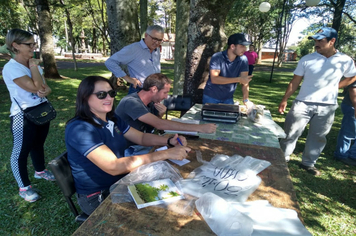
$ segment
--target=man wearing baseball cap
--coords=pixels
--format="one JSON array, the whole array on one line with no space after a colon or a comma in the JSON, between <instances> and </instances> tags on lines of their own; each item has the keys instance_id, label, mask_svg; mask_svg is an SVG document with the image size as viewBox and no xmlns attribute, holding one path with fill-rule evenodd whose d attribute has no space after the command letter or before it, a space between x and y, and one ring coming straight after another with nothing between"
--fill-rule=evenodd
<instances>
[{"instance_id":1,"label":"man wearing baseball cap","mask_svg":"<svg viewBox=\"0 0 356 236\"><path fill-rule=\"evenodd\" d=\"M251 80L252 75L248 76L249 67L247 58L244 54L247 46L251 44L251 42L247 41L243 33L237 33L232 35L228 39L228 49L224 51L216 53L211 57L210 64L210 71L208 80L204 89L203 98L203 104L208 103L213 103L234 104L233 97L238 82L242 85L243 101L246 106L252 104L249 100L249 83Z\"/></svg>"},{"instance_id":2,"label":"man wearing baseball cap","mask_svg":"<svg viewBox=\"0 0 356 236\"><path fill-rule=\"evenodd\" d=\"M314 35L307 38L313 39L315 43L315 52L307 55L301 58L294 72L294 76L288 86L284 96L279 106L279 112L283 114L287 106L287 100L298 88L303 80L299 93L293 103L285 119L284 130L287 136L280 141L281 148L285 155L286 161L289 161L290 157L294 150L298 139L309 122L309 129L307 138L302 156L302 161L299 167L314 175L320 175L320 171L314 166L326 144L326 136L330 131L334 118L334 113L338 106L337 102L338 90L356 81L356 69L353 60L348 56L335 49L335 42L337 38L337 33L335 29L327 27L323 27ZM341 80L342 76L346 78Z\"/></svg>"}]
</instances>

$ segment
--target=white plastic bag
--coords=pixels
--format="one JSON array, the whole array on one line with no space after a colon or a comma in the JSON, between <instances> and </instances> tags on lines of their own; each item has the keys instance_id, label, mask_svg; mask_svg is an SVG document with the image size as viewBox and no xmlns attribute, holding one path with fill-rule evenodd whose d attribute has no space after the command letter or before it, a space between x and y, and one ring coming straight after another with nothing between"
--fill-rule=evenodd
<instances>
[{"instance_id":1,"label":"white plastic bag","mask_svg":"<svg viewBox=\"0 0 356 236\"><path fill-rule=\"evenodd\" d=\"M206 162L189 174L187 178L180 181L183 192L196 197L201 197L204 193L211 192L221 197L229 202L244 202L258 187L261 182L261 178L256 175L269 166L270 162L263 160L261 160L248 156L244 158L238 155L230 156L220 154L215 156L214 156L210 162Z\"/></svg>"},{"instance_id":2,"label":"white plastic bag","mask_svg":"<svg viewBox=\"0 0 356 236\"><path fill-rule=\"evenodd\" d=\"M253 231L253 224L251 219L247 216L240 212L223 199L216 195L212 193L204 193L195 203L197 209L203 217L213 232L219 236L226 236L230 235L237 236L250 236Z\"/></svg>"}]
</instances>

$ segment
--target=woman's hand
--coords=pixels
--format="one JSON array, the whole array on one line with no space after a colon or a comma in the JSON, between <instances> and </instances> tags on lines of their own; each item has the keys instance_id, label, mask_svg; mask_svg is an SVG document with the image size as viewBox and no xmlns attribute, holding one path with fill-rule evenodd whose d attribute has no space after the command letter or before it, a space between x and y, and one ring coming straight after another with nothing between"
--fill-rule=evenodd
<instances>
[{"instance_id":1,"label":"woman's hand","mask_svg":"<svg viewBox=\"0 0 356 236\"><path fill-rule=\"evenodd\" d=\"M165 152L168 152L169 159L180 160L181 160L185 159L188 155L188 153L192 150L188 147L187 147L179 145L179 146L165 150Z\"/></svg>"},{"instance_id":2,"label":"woman's hand","mask_svg":"<svg viewBox=\"0 0 356 236\"><path fill-rule=\"evenodd\" d=\"M29 67L31 68L33 66L38 66L40 63L40 59L30 58L29 61Z\"/></svg>"},{"instance_id":3,"label":"woman's hand","mask_svg":"<svg viewBox=\"0 0 356 236\"><path fill-rule=\"evenodd\" d=\"M37 93L38 96L42 98L43 97L45 97L51 93L51 88L46 84L42 84L42 88L44 89L39 90Z\"/></svg>"}]
</instances>

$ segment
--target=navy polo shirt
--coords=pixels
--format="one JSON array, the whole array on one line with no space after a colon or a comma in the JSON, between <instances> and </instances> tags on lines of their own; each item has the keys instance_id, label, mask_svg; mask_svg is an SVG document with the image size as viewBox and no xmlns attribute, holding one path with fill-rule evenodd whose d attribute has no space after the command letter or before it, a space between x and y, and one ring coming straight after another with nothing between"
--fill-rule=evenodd
<instances>
[{"instance_id":1,"label":"navy polo shirt","mask_svg":"<svg viewBox=\"0 0 356 236\"><path fill-rule=\"evenodd\" d=\"M239 77L241 72L248 72L248 60L245 55L241 56L237 56L235 60L231 62L227 56L227 50L221 52L215 53L212 57L210 61L210 70L220 70L220 76L226 77L228 78ZM212 84L210 74L209 72L209 78L204 89L204 94L210 97L221 100L225 100L233 97L237 84L238 83L224 84Z\"/></svg>"},{"instance_id":2,"label":"navy polo shirt","mask_svg":"<svg viewBox=\"0 0 356 236\"><path fill-rule=\"evenodd\" d=\"M92 151L102 145L108 146L118 158L123 157L126 146L126 140L123 135L130 129L129 125L116 116L117 121L115 122L109 121L108 123L98 119L96 120L102 127L97 127L85 121L78 118L73 120L66 126L65 133L65 139L69 162L71 167L77 193L82 194L89 194L104 190L108 190L110 186L126 175L121 175L113 176L103 171L87 158L87 155Z\"/></svg>"}]
</instances>

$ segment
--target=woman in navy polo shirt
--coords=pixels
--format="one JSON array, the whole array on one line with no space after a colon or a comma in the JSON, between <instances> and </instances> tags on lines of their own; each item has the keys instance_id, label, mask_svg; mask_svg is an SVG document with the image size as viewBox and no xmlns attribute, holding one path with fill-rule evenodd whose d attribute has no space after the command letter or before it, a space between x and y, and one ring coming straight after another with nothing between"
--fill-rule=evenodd
<instances>
[{"instance_id":1,"label":"woman in navy polo shirt","mask_svg":"<svg viewBox=\"0 0 356 236\"><path fill-rule=\"evenodd\" d=\"M184 146L181 146L177 140L178 135L169 138L147 133L143 133L131 127L114 114L113 105L116 92L109 80L99 76L89 76L83 80L79 86L76 101L76 112L75 117L68 121L65 132L65 140L68 153L68 159L71 166L77 193L78 202L81 208L86 214L90 215L108 194L110 186L132 170L142 165L157 161L169 159L183 160L191 149L185 146L187 143L184 137L180 137ZM146 146L165 145L172 146L172 148L163 151L128 157L124 157L124 151L127 146L126 139L138 144Z\"/></svg>"}]
</instances>

